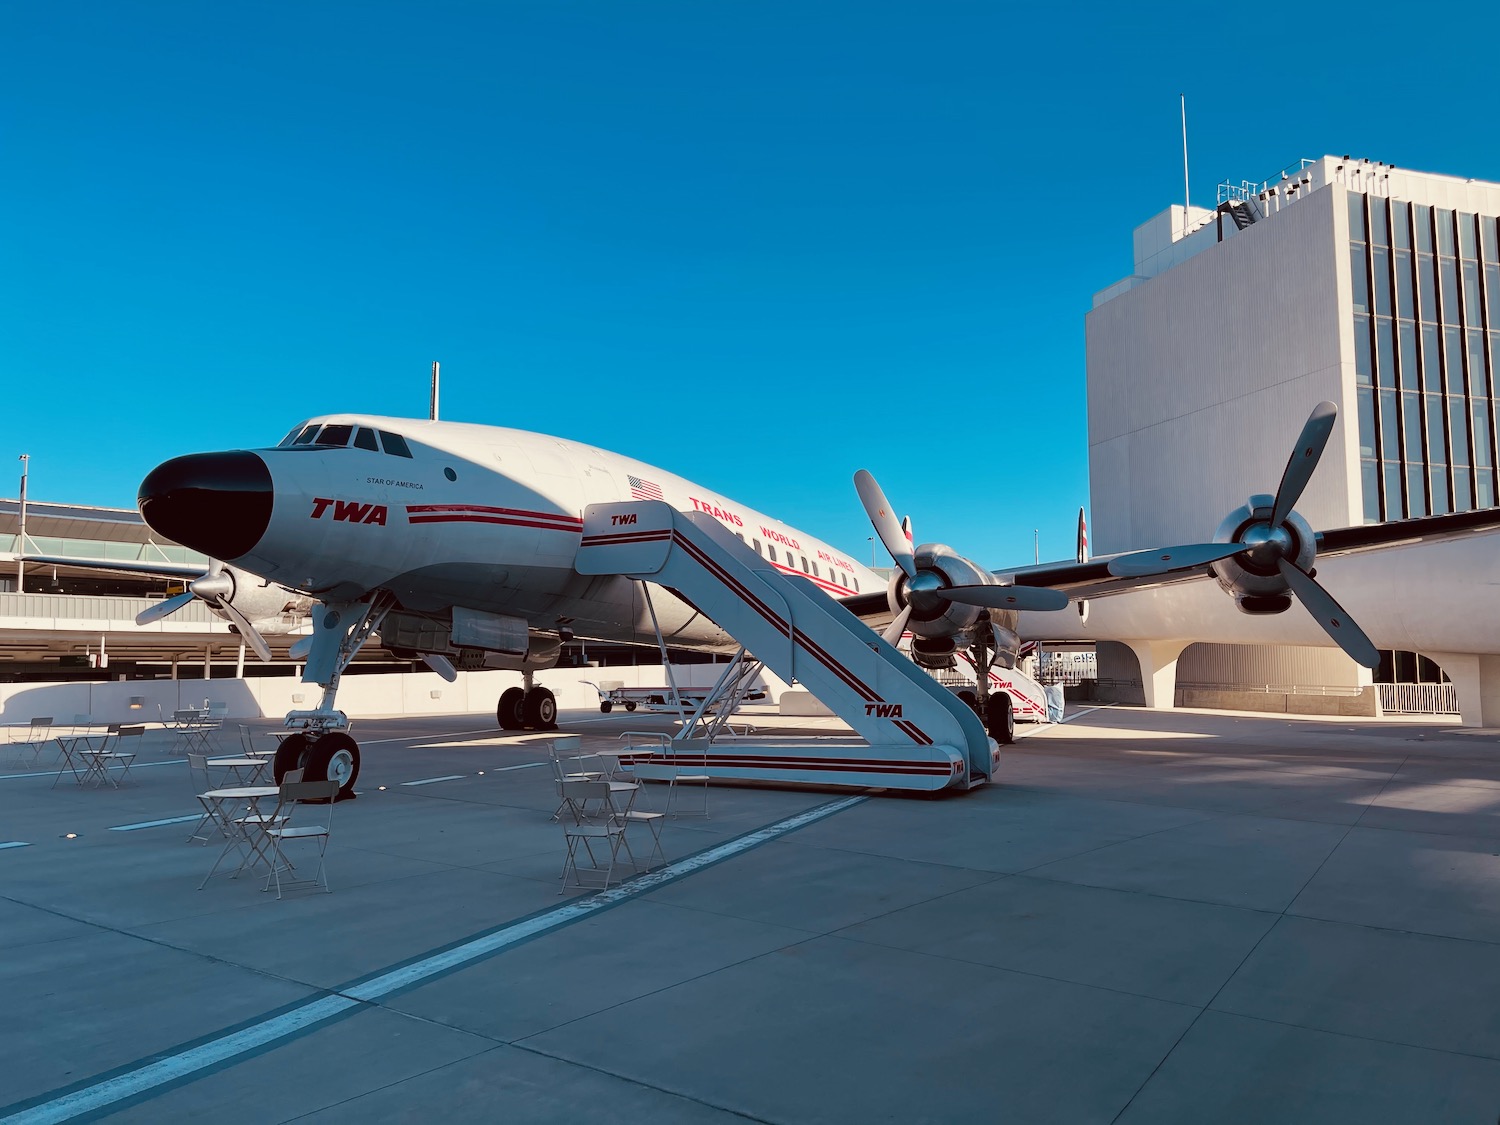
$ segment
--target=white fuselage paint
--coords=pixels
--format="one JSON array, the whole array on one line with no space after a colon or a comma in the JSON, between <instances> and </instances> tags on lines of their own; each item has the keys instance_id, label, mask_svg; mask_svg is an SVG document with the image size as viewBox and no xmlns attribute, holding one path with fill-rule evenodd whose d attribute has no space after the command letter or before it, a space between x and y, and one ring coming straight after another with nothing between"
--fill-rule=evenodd
<instances>
[{"instance_id":1,"label":"white fuselage paint","mask_svg":"<svg viewBox=\"0 0 1500 1125\"><path fill-rule=\"evenodd\" d=\"M665 470L596 447L529 432L481 425L341 414L312 419L309 423L344 423L403 435L411 448L411 459L360 448L280 447L256 450L271 472L275 498L269 527L254 549L234 563L276 582L327 600L353 599L373 589L389 589L412 611L438 611L456 605L525 619L538 630L566 627L586 639L644 641L654 639L649 613L635 583L615 576L581 576L573 569L585 506L651 496L686 512L707 511L786 573L797 574L835 598L884 590L886 580L826 542ZM677 646L731 649L735 642L702 614L667 592L653 590L652 597L664 634Z\"/></svg>"}]
</instances>

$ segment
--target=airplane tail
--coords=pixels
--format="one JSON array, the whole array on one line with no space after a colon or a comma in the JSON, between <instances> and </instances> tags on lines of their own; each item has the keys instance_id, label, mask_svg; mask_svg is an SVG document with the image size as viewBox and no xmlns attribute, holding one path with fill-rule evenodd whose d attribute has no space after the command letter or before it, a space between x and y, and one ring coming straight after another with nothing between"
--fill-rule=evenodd
<instances>
[{"instance_id":1,"label":"airplane tail","mask_svg":"<svg viewBox=\"0 0 1500 1125\"><path fill-rule=\"evenodd\" d=\"M1076 560L1079 564L1086 562L1090 559L1085 511L1081 506L1078 514Z\"/></svg>"}]
</instances>

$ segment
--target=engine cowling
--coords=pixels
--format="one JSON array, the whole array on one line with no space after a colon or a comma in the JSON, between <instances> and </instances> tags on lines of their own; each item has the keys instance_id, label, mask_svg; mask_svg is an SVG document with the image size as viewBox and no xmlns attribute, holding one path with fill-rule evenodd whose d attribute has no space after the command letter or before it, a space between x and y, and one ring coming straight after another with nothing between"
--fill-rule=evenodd
<instances>
[{"instance_id":1,"label":"engine cowling","mask_svg":"<svg viewBox=\"0 0 1500 1125\"><path fill-rule=\"evenodd\" d=\"M1275 614L1289 609L1293 601L1290 589L1278 566L1278 559L1286 559L1304 571L1311 571L1316 555L1316 536L1307 521L1295 511L1289 513L1280 526L1273 527L1271 522L1275 500L1272 495L1254 494L1245 504L1227 515L1214 536L1214 542L1247 544L1251 550L1210 564L1210 569L1222 588L1233 597L1240 612L1254 615Z\"/></svg>"},{"instance_id":2,"label":"engine cowling","mask_svg":"<svg viewBox=\"0 0 1500 1125\"><path fill-rule=\"evenodd\" d=\"M994 579L990 574L944 544L932 543L921 546L914 551L915 575L909 577L899 569L893 573L888 589L888 601L893 613L898 613L909 604L913 608L906 628L918 637L930 638L952 637L972 627L985 611L979 607L952 602L942 596L942 591L949 586L994 584Z\"/></svg>"}]
</instances>

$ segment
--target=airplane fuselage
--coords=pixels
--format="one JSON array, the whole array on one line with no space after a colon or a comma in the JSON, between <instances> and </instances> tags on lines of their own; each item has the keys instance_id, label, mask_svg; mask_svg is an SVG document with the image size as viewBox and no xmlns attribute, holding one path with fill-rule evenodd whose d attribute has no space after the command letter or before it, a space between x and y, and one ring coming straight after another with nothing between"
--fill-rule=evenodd
<instances>
[{"instance_id":1,"label":"airplane fuselage","mask_svg":"<svg viewBox=\"0 0 1500 1125\"><path fill-rule=\"evenodd\" d=\"M309 420L274 448L199 458L240 458L219 474L248 478L238 491L226 480L218 502L237 511L234 528L212 529L213 500L203 496L197 526L180 527L147 497L152 477L142 487L142 510L160 531L279 584L328 601L350 601L378 589L389 590L408 611L438 613L455 606L526 619L533 629L562 629L589 639L639 641L655 637L637 585L617 577L579 575L574 569L584 508L591 503L658 498L683 511L709 513L775 566L837 597L883 590L885 579L819 539L665 470L588 445L525 431L480 425L342 414ZM676 597L652 595L663 631L676 644L689 647L733 647L732 638Z\"/></svg>"}]
</instances>

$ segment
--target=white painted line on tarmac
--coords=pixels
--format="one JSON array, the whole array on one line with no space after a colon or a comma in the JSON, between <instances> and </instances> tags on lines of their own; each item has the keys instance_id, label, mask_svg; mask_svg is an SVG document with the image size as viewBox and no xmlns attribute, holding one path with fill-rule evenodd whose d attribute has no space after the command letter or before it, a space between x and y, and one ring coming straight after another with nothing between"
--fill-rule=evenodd
<instances>
[{"instance_id":1,"label":"white painted line on tarmac","mask_svg":"<svg viewBox=\"0 0 1500 1125\"><path fill-rule=\"evenodd\" d=\"M1080 710L1064 717L1060 721L1064 723L1070 722L1076 719L1100 710L1115 706L1117 705L1113 703L1105 704Z\"/></svg>"},{"instance_id":2,"label":"white painted line on tarmac","mask_svg":"<svg viewBox=\"0 0 1500 1125\"><path fill-rule=\"evenodd\" d=\"M435 736L430 733L403 737L374 740L357 740L360 746L365 746L385 744L400 742L409 742L421 740L431 740L435 738L456 738L473 735L504 733L495 728L486 728L481 730L455 732L451 735L443 735Z\"/></svg>"},{"instance_id":3,"label":"white painted line on tarmac","mask_svg":"<svg viewBox=\"0 0 1500 1125\"><path fill-rule=\"evenodd\" d=\"M25 773L6 775L0 775L0 780L28 778L40 778L44 779L57 778L58 774L50 765L45 771L32 771ZM148 762L133 764L130 768L135 770L163 766L178 765L186 762L186 758L152 762Z\"/></svg>"},{"instance_id":4,"label":"white painted line on tarmac","mask_svg":"<svg viewBox=\"0 0 1500 1125\"><path fill-rule=\"evenodd\" d=\"M118 826L112 826L107 830L119 832L139 830L162 826L189 822L202 819L203 813L198 813L169 818L129 824Z\"/></svg>"},{"instance_id":5,"label":"white painted line on tarmac","mask_svg":"<svg viewBox=\"0 0 1500 1125\"><path fill-rule=\"evenodd\" d=\"M462 779L469 775L447 775L442 776L399 783L404 786L419 786L448 781Z\"/></svg>"},{"instance_id":6,"label":"white painted line on tarmac","mask_svg":"<svg viewBox=\"0 0 1500 1125\"><path fill-rule=\"evenodd\" d=\"M12 841L8 842L0 842L0 850L25 847L30 846L29 842Z\"/></svg>"},{"instance_id":7,"label":"white painted line on tarmac","mask_svg":"<svg viewBox=\"0 0 1500 1125\"><path fill-rule=\"evenodd\" d=\"M537 768L545 764L541 762L534 762L495 768L484 772L505 772L533 768Z\"/></svg>"},{"instance_id":8,"label":"white painted line on tarmac","mask_svg":"<svg viewBox=\"0 0 1500 1125\"><path fill-rule=\"evenodd\" d=\"M257 1023L1 1118L0 1125L55 1125L147 1093L161 1086L187 1079L201 1071L284 1040L355 1008L505 949L543 933L555 930L631 899L865 801L867 796L856 795L818 806L593 895L500 928L452 948L392 970Z\"/></svg>"}]
</instances>

